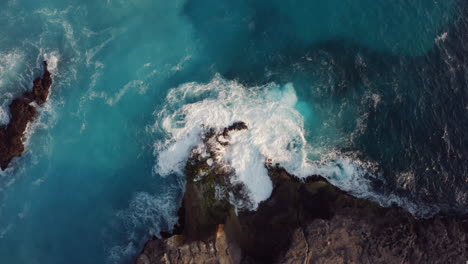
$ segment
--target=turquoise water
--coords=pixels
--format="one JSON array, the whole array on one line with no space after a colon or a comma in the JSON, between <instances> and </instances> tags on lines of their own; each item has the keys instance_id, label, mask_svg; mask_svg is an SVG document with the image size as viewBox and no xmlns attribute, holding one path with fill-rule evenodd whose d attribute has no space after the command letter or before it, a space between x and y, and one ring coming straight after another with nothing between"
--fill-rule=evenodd
<instances>
[{"instance_id":1,"label":"turquoise water","mask_svg":"<svg viewBox=\"0 0 468 264\"><path fill-rule=\"evenodd\" d=\"M440 210L460 212L467 209L467 137L463 131L468 127L466 76L467 49L463 46L466 27L467 8L457 0L339 1L252 1L186 0L164 1L137 0L129 1L57 1L10 0L0 3L0 102L3 107L0 117L7 122L7 106L13 97L30 88L32 80L39 75L41 60L55 56L58 60L51 96L27 134L27 152L0 176L0 262L6 263L130 263L148 237L170 229L176 221L176 212L183 189L183 177L172 175L161 176L156 166L159 149L155 144L170 137L156 125L160 122L158 113L167 103L166 96L170 90L188 82L209 83L218 72L224 79L237 81L248 88L273 82L293 84L299 101L295 107L304 117L304 136L314 149L309 155L310 160L320 160L328 154L337 152L375 165L369 191L382 197L390 197L416 214L427 215ZM331 176L338 185L343 182L337 175Z\"/></svg>"}]
</instances>

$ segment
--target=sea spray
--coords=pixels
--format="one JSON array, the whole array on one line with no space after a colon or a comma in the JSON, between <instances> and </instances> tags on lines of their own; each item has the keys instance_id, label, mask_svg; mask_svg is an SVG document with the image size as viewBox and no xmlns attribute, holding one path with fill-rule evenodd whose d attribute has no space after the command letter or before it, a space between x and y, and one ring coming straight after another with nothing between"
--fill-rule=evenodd
<instances>
[{"instance_id":1,"label":"sea spray","mask_svg":"<svg viewBox=\"0 0 468 264\"><path fill-rule=\"evenodd\" d=\"M208 128L218 132L236 122L243 121L249 129L230 134L228 147L219 147L217 155L222 158L216 161L235 170L234 183L242 183L247 187L254 209L270 196L273 188L265 166L266 161L282 166L290 173L302 178L313 175L322 175L340 187L361 196L369 196L369 182L365 175L372 175L369 169L373 166L335 151L321 153L321 160L313 161L308 158L309 154L315 148L305 139L304 119L296 108L297 98L293 84L280 85L273 83L255 87L245 87L237 82L223 79L220 75L216 75L212 81L206 84L186 83L170 91L166 99L167 103L157 115L158 121L155 126L166 135L166 139L157 142L156 147L157 157L156 172L163 176L173 174L183 175L185 164L192 150L203 144L203 136Z\"/></svg>"}]
</instances>

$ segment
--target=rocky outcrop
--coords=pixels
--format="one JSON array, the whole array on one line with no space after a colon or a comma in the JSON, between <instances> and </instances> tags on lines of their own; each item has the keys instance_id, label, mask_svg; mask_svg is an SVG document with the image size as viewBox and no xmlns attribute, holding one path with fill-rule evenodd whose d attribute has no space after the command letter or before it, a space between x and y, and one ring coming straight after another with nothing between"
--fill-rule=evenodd
<instances>
[{"instance_id":1,"label":"rocky outcrop","mask_svg":"<svg viewBox=\"0 0 468 264\"><path fill-rule=\"evenodd\" d=\"M44 61L44 72L42 76L34 80L33 85L33 89L14 99L9 106L10 114L10 122L6 125L0 126L0 169L5 170L14 157L21 156L24 151L24 146L22 138L29 123L35 119L37 112L34 104L41 105L45 103L48 97L52 81L51 74L47 68L47 62Z\"/></svg>"},{"instance_id":2,"label":"rocky outcrop","mask_svg":"<svg viewBox=\"0 0 468 264\"><path fill-rule=\"evenodd\" d=\"M186 166L187 186L180 212L180 222L172 235L166 235L162 238L155 238L147 242L142 252L137 258L136 264L171 263L464 263L468 258L468 229L467 216L459 217L437 216L431 219L416 219L409 213L398 207L384 208L370 201L353 197L333 186L321 176L313 176L304 181L296 178L276 164L266 163L274 187L271 197L259 205L257 211L241 210L236 212L231 199L245 199L245 191L242 187L230 185L229 178L232 172L216 162L215 153L211 139L228 145L229 132L236 130L249 129L244 125L237 123L220 132L208 131L204 141L208 153L200 154L199 150L193 152Z\"/></svg>"}]
</instances>

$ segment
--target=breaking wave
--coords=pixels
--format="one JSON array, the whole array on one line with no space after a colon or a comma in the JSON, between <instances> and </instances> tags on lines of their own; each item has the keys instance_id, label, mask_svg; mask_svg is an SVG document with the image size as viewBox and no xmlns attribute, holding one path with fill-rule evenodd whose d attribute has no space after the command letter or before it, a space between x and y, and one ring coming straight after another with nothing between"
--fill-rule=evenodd
<instances>
[{"instance_id":1,"label":"breaking wave","mask_svg":"<svg viewBox=\"0 0 468 264\"><path fill-rule=\"evenodd\" d=\"M340 188L357 196L373 199L384 205L404 203L396 197L381 197L370 190L370 178L374 177L377 165L359 160L355 155L341 153L337 150L330 150L320 153L319 160L308 158L319 150L307 141L305 135L304 118L295 107L298 101L293 84L280 85L273 83L256 87L245 87L235 81L228 81L218 75L208 84L186 83L170 91L166 99L166 104L157 115L156 129L166 135L166 139L156 143L157 164L154 171L163 176L174 174L183 175L183 170L191 151L202 143L202 137L207 127L220 131L235 122L244 121L249 129L231 134L228 148L220 150L224 164L231 167L236 173L234 181L243 183L247 188L255 209L261 201L266 200L272 193L272 184L265 167L267 161L282 166L290 173L302 178L314 175L321 175ZM413 206L405 200L408 207Z\"/></svg>"}]
</instances>

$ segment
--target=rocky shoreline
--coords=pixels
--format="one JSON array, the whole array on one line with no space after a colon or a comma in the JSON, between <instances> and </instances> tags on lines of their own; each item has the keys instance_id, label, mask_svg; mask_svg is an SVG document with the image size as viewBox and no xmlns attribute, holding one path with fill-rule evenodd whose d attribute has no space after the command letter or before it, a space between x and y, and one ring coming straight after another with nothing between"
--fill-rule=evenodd
<instances>
[{"instance_id":1,"label":"rocky shoreline","mask_svg":"<svg viewBox=\"0 0 468 264\"><path fill-rule=\"evenodd\" d=\"M3 171L7 168L13 158L16 157L21 156L25 149L22 138L28 126L28 124L34 120L37 114L36 106L33 104L42 105L47 101L52 83L52 78L47 66L47 62L44 60L44 72L42 76L34 80L32 91L29 91L14 99L9 106L10 114L10 121L8 124L0 126L0 167Z\"/></svg>"},{"instance_id":2,"label":"rocky shoreline","mask_svg":"<svg viewBox=\"0 0 468 264\"><path fill-rule=\"evenodd\" d=\"M232 172L221 165L207 159L216 160L213 140L225 144L231 131L248 129L246 125L240 122L228 127L221 132L208 131L204 141L208 155L201 155L199 151L193 151L186 166L187 185L179 215L179 223L171 234L162 234L162 238L155 237L146 243L143 250L136 260L135 264L174 263L464 263L468 258L468 216L449 217L440 215L429 219L417 219L401 208L396 207L386 208L368 200L356 198L336 188L325 179L319 176L313 176L304 181L296 178L276 164L266 164L274 188L271 197L260 204L256 211L236 210L232 203L232 198L243 200L246 196L241 186L232 186L229 181Z\"/></svg>"}]
</instances>

